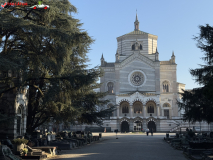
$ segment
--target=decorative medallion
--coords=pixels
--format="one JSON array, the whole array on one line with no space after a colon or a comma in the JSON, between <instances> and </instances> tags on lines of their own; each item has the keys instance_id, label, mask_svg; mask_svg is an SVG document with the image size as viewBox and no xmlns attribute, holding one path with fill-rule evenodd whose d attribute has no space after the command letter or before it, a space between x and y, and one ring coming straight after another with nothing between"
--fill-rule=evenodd
<instances>
[{"instance_id":1,"label":"decorative medallion","mask_svg":"<svg viewBox=\"0 0 213 160\"><path fill-rule=\"evenodd\" d=\"M131 83L135 86L139 86L142 85L144 81L144 77L142 73L140 72L134 72L131 76L131 81L130 79Z\"/></svg>"},{"instance_id":2,"label":"decorative medallion","mask_svg":"<svg viewBox=\"0 0 213 160\"><path fill-rule=\"evenodd\" d=\"M133 70L133 71L129 73L128 77L128 81L131 86L137 88L141 87L146 84L146 80L147 78L145 73L141 70Z\"/></svg>"}]
</instances>

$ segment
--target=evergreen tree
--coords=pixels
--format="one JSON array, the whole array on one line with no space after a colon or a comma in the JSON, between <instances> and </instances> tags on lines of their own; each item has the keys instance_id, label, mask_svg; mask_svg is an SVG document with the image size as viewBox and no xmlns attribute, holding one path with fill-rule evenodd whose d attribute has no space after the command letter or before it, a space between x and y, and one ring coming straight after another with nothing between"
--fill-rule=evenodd
<instances>
[{"instance_id":1,"label":"evergreen tree","mask_svg":"<svg viewBox=\"0 0 213 160\"><path fill-rule=\"evenodd\" d=\"M90 70L85 69L89 66L85 65L88 60L86 55L93 40L88 35L88 33L79 28L83 25L79 21L71 16L71 13L76 13L77 9L67 0L43 1L43 4L47 4L51 7L46 10L29 9L28 7L37 4L37 1L27 0L28 6L17 6L13 7L8 5L0 11L0 46L2 49L0 53L0 71L12 70L19 74L20 81L15 81L16 78L11 77L1 78L1 83L6 85L0 91L1 96L11 90L20 88L27 85L29 88L28 114L27 121L27 132L30 133L37 127L53 119L59 122L69 122L73 123L76 121L83 123L96 123L101 124L102 119L113 112L114 108L98 111L96 105L104 106L108 101L100 99L106 95L102 93L95 93L93 90L101 85L96 83L98 78L102 75L101 69L97 67ZM7 85L13 83L13 87Z\"/></svg>"},{"instance_id":2,"label":"evergreen tree","mask_svg":"<svg viewBox=\"0 0 213 160\"><path fill-rule=\"evenodd\" d=\"M193 121L193 122L197 121L201 121L203 120L209 122L207 123L213 122L212 111L213 113L213 27L212 27L207 24L206 26L200 26L200 33L198 37L194 37L194 38L198 43L197 42L197 47L201 49L202 52L204 52L204 57L201 58L205 61L205 65L200 65L201 68L194 69L190 69L190 74L195 78L195 82L196 82L203 87L193 89L191 92L185 91L181 94L182 98L182 102L178 101L177 103L180 109L184 109L185 113L184 116L183 114L185 120Z\"/></svg>"}]
</instances>

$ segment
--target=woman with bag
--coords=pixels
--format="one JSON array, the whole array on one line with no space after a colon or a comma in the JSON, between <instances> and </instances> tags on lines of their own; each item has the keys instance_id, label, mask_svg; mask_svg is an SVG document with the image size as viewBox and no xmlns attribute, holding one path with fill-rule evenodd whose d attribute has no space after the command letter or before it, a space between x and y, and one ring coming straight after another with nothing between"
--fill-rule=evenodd
<instances>
[{"instance_id":1,"label":"woman with bag","mask_svg":"<svg viewBox=\"0 0 213 160\"><path fill-rule=\"evenodd\" d=\"M148 127L146 130L147 135L148 137L149 131Z\"/></svg>"}]
</instances>

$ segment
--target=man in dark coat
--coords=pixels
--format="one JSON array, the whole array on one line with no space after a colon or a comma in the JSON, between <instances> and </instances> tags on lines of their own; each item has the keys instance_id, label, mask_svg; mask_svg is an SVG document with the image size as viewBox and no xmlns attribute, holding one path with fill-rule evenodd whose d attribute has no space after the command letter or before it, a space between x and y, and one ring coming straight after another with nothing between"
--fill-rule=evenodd
<instances>
[{"instance_id":1,"label":"man in dark coat","mask_svg":"<svg viewBox=\"0 0 213 160\"><path fill-rule=\"evenodd\" d=\"M153 129L151 127L150 131L152 136L153 136Z\"/></svg>"}]
</instances>

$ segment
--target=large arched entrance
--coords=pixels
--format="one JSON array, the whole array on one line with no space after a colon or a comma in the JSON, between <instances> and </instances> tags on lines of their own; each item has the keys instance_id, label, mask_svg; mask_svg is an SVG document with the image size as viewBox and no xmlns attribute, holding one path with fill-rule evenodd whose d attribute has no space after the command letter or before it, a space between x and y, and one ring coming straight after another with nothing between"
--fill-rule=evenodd
<instances>
[{"instance_id":1,"label":"large arched entrance","mask_svg":"<svg viewBox=\"0 0 213 160\"><path fill-rule=\"evenodd\" d=\"M149 120L148 125L149 130L153 129L153 132L156 132L156 125L154 121L150 121Z\"/></svg>"},{"instance_id":2,"label":"large arched entrance","mask_svg":"<svg viewBox=\"0 0 213 160\"><path fill-rule=\"evenodd\" d=\"M129 132L129 125L127 121L123 121L121 124L121 132Z\"/></svg>"}]
</instances>

